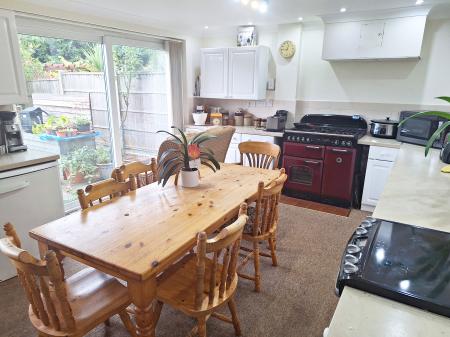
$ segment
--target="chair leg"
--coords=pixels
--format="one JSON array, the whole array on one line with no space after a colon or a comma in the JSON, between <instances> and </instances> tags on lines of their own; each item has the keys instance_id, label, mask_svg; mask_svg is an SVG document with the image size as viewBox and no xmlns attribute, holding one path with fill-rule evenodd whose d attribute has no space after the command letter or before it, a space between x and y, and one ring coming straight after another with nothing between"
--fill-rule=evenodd
<instances>
[{"instance_id":1,"label":"chair leg","mask_svg":"<svg viewBox=\"0 0 450 337\"><path fill-rule=\"evenodd\" d=\"M241 336L241 332L240 323L237 314L237 310L235 301L233 296L228 303L228 305L232 318L233 325L235 330L235 335L237 336Z\"/></svg>"},{"instance_id":2,"label":"chair leg","mask_svg":"<svg viewBox=\"0 0 450 337\"><path fill-rule=\"evenodd\" d=\"M118 313L120 317L120 318L124 325L126 329L130 334L133 337L137 337L136 330L136 329L130 318L129 314L127 313L126 309Z\"/></svg>"},{"instance_id":3,"label":"chair leg","mask_svg":"<svg viewBox=\"0 0 450 337\"><path fill-rule=\"evenodd\" d=\"M201 337L206 337L206 318L204 317L199 317L197 318L198 322L198 336Z\"/></svg>"},{"instance_id":4,"label":"chair leg","mask_svg":"<svg viewBox=\"0 0 450 337\"><path fill-rule=\"evenodd\" d=\"M164 303L160 301L156 301L154 311L154 324L157 324L158 320L159 320L160 316Z\"/></svg>"},{"instance_id":5,"label":"chair leg","mask_svg":"<svg viewBox=\"0 0 450 337\"><path fill-rule=\"evenodd\" d=\"M277 260L276 252L275 251L275 246L274 239L273 237L269 237L269 246L271 251L272 263L273 266L277 266L278 265Z\"/></svg>"},{"instance_id":6,"label":"chair leg","mask_svg":"<svg viewBox=\"0 0 450 337\"><path fill-rule=\"evenodd\" d=\"M255 279L255 290L256 292L260 292L260 262L259 247L259 243L255 241L253 244L254 252L254 259Z\"/></svg>"},{"instance_id":7,"label":"chair leg","mask_svg":"<svg viewBox=\"0 0 450 337\"><path fill-rule=\"evenodd\" d=\"M104 321L105 326L110 327L111 325L110 319L108 317L108 319Z\"/></svg>"}]
</instances>

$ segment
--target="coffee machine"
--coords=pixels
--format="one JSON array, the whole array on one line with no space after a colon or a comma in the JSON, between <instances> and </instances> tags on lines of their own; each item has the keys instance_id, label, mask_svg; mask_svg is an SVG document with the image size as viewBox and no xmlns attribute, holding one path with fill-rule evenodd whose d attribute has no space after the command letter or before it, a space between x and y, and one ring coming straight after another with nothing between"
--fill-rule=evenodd
<instances>
[{"instance_id":1,"label":"coffee machine","mask_svg":"<svg viewBox=\"0 0 450 337\"><path fill-rule=\"evenodd\" d=\"M0 111L0 154L10 153L19 151L23 151L27 150L27 146L23 142L22 131L21 133L20 125L15 122L16 118L16 112L10 111Z\"/></svg>"}]
</instances>

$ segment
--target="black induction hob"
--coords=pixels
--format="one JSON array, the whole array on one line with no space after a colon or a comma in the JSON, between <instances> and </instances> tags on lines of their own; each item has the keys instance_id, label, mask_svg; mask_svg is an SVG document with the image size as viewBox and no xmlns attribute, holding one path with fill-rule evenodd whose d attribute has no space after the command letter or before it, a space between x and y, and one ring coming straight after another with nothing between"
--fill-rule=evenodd
<instances>
[{"instance_id":1,"label":"black induction hob","mask_svg":"<svg viewBox=\"0 0 450 337\"><path fill-rule=\"evenodd\" d=\"M343 256L336 286L336 291L339 296L342 292L345 285L369 292L445 316L450 317L450 233L398 223L375 219L368 217L358 228L349 241Z\"/></svg>"}]
</instances>

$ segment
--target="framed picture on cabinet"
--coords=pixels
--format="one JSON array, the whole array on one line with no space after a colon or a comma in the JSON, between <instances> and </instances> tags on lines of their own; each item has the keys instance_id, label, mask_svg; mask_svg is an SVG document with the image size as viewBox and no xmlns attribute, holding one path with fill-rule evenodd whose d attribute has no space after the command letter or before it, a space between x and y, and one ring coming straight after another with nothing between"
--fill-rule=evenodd
<instances>
[{"instance_id":1,"label":"framed picture on cabinet","mask_svg":"<svg viewBox=\"0 0 450 337\"><path fill-rule=\"evenodd\" d=\"M256 46L257 44L257 34L256 27L254 26L240 26L238 27L237 40L237 46L239 47L252 46Z\"/></svg>"}]
</instances>

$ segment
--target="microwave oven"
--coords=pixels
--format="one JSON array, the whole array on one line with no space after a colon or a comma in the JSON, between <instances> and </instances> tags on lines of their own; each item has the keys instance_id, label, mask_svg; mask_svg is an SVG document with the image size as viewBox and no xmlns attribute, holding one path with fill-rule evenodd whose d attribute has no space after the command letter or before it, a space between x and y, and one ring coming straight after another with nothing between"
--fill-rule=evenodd
<instances>
[{"instance_id":1,"label":"microwave oven","mask_svg":"<svg viewBox=\"0 0 450 337\"><path fill-rule=\"evenodd\" d=\"M421 145L426 145L428 141L434 133L446 120L440 117L434 116L419 116L414 118L409 119L399 127L397 134L397 140L403 142ZM441 136L433 144L432 148L442 148L444 143L445 137L448 131L448 129L441 133ZM400 114L400 122L419 112L417 111L402 111Z\"/></svg>"}]
</instances>

